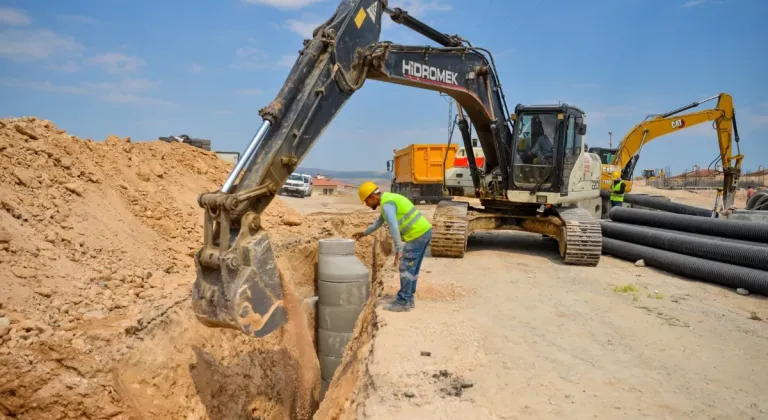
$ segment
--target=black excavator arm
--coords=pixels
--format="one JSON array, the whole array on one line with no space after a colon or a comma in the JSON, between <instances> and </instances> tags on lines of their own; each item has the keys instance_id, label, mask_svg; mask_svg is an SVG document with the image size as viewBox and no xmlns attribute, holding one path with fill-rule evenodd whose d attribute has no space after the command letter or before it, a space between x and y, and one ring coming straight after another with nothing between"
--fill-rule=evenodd
<instances>
[{"instance_id":1,"label":"black excavator arm","mask_svg":"<svg viewBox=\"0 0 768 420\"><path fill-rule=\"evenodd\" d=\"M307 41L284 84L274 100L258 112L265 121L220 191L201 195L197 201L205 210L204 243L195 256L197 276L193 289L193 308L199 320L207 326L238 329L250 336L263 337L281 326L286 320L280 279L273 252L266 233L260 226L260 215L346 102L369 79L443 92L454 98L471 120L486 158L486 170L499 173L504 182L485 187L490 194L504 196L511 166L512 137L508 122L508 112L490 53L474 47L459 37L442 34L410 16L401 9L388 10L386 0L343 0L331 18L314 30L313 39ZM393 20L426 36L443 46L439 48L396 45L388 42L379 42L383 13L389 13ZM459 123L467 153L471 154L472 146L466 117ZM475 187L481 186L474 156L469 156Z\"/></svg>"}]
</instances>

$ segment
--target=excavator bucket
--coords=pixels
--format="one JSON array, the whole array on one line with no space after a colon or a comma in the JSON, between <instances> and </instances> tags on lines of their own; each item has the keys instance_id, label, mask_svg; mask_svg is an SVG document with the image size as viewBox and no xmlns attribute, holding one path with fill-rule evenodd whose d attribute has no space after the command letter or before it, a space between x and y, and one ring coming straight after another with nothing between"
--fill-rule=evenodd
<instances>
[{"instance_id":1,"label":"excavator bucket","mask_svg":"<svg viewBox=\"0 0 768 420\"><path fill-rule=\"evenodd\" d=\"M260 215L326 127L366 77L359 59L368 48L378 43L386 0L342 0L333 15L314 31L312 40L306 43L276 98L259 112L265 121L233 169L221 190L201 195L197 202L205 209L204 244L195 255L197 275L192 292L192 307L199 321L209 327L236 329L251 337L264 337L282 326L287 320L282 282L268 234L261 228Z\"/></svg>"}]
</instances>

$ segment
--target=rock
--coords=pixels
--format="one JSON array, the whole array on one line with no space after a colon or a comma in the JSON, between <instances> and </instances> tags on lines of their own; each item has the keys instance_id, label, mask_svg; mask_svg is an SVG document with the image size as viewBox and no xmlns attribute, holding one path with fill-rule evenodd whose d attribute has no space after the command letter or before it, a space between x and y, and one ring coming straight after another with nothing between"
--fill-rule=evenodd
<instances>
[{"instance_id":1,"label":"rock","mask_svg":"<svg viewBox=\"0 0 768 420\"><path fill-rule=\"evenodd\" d=\"M105 317L106 316L103 311L99 310L92 310L94 311L89 311L83 314L83 319L87 320L96 319L101 319Z\"/></svg>"},{"instance_id":2,"label":"rock","mask_svg":"<svg viewBox=\"0 0 768 420\"><path fill-rule=\"evenodd\" d=\"M411 391L405 391L404 394L405 397L410 398L416 397L415 396L415 394Z\"/></svg>"},{"instance_id":3,"label":"rock","mask_svg":"<svg viewBox=\"0 0 768 420\"><path fill-rule=\"evenodd\" d=\"M751 311L750 314L750 319L760 321L762 321L762 319L755 311Z\"/></svg>"},{"instance_id":4,"label":"rock","mask_svg":"<svg viewBox=\"0 0 768 420\"><path fill-rule=\"evenodd\" d=\"M72 159L66 156L60 158L58 162L60 166L66 169L68 169L72 167L73 163Z\"/></svg>"},{"instance_id":5,"label":"rock","mask_svg":"<svg viewBox=\"0 0 768 420\"><path fill-rule=\"evenodd\" d=\"M644 260L642 259L639 260L635 262L635 266L640 267L646 267L646 264Z\"/></svg>"},{"instance_id":6,"label":"rock","mask_svg":"<svg viewBox=\"0 0 768 420\"><path fill-rule=\"evenodd\" d=\"M22 267L13 267L11 270L12 274L19 278L31 278L36 276L36 270Z\"/></svg>"},{"instance_id":7,"label":"rock","mask_svg":"<svg viewBox=\"0 0 768 420\"><path fill-rule=\"evenodd\" d=\"M65 331L69 331L73 330L76 326L76 324L71 322L70 323L66 323L61 325L59 328L61 330Z\"/></svg>"},{"instance_id":8,"label":"rock","mask_svg":"<svg viewBox=\"0 0 768 420\"><path fill-rule=\"evenodd\" d=\"M421 351L421 356L423 356L427 357L431 356L431 352L427 351Z\"/></svg>"},{"instance_id":9,"label":"rock","mask_svg":"<svg viewBox=\"0 0 768 420\"><path fill-rule=\"evenodd\" d=\"M298 217L292 216L286 216L286 217L282 219L282 223L287 226L299 226L303 223L302 222Z\"/></svg>"},{"instance_id":10,"label":"rock","mask_svg":"<svg viewBox=\"0 0 768 420\"><path fill-rule=\"evenodd\" d=\"M459 386L464 389L473 387L474 385L474 383L468 380L464 379L463 379L459 382Z\"/></svg>"},{"instance_id":11,"label":"rock","mask_svg":"<svg viewBox=\"0 0 768 420\"><path fill-rule=\"evenodd\" d=\"M0 317L0 327L10 327L11 323L10 319L7 317Z\"/></svg>"},{"instance_id":12,"label":"rock","mask_svg":"<svg viewBox=\"0 0 768 420\"><path fill-rule=\"evenodd\" d=\"M35 293L44 297L51 297L53 293L52 294L52 290L49 288L42 287L38 288L35 288L34 291Z\"/></svg>"},{"instance_id":13,"label":"rock","mask_svg":"<svg viewBox=\"0 0 768 420\"><path fill-rule=\"evenodd\" d=\"M12 238L10 232L7 231L4 227L0 226L0 243L10 243Z\"/></svg>"},{"instance_id":14,"label":"rock","mask_svg":"<svg viewBox=\"0 0 768 420\"><path fill-rule=\"evenodd\" d=\"M34 140L38 140L39 136L32 132L28 130L24 127L19 124L14 124L14 128L18 133L23 135L29 138Z\"/></svg>"},{"instance_id":15,"label":"rock","mask_svg":"<svg viewBox=\"0 0 768 420\"><path fill-rule=\"evenodd\" d=\"M23 170L17 168L13 170L13 175L16 179L18 184L28 187L32 186L34 180L30 174Z\"/></svg>"},{"instance_id":16,"label":"rock","mask_svg":"<svg viewBox=\"0 0 768 420\"><path fill-rule=\"evenodd\" d=\"M151 161L149 164L149 168L152 174L156 176L157 177L162 177L165 173L164 169L163 168L158 161Z\"/></svg>"},{"instance_id":17,"label":"rock","mask_svg":"<svg viewBox=\"0 0 768 420\"><path fill-rule=\"evenodd\" d=\"M67 190L79 196L83 196L84 192L84 190L83 186L79 183L74 182L76 183L67 183L63 185Z\"/></svg>"},{"instance_id":18,"label":"rock","mask_svg":"<svg viewBox=\"0 0 768 420\"><path fill-rule=\"evenodd\" d=\"M737 288L736 291L739 294L745 296L749 295L750 293L747 289L741 288Z\"/></svg>"}]
</instances>

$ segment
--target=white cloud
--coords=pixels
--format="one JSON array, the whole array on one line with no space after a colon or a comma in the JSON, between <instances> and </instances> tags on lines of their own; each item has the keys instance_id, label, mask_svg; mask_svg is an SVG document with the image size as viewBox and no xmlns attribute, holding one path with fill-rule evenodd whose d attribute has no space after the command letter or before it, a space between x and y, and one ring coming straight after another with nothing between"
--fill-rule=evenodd
<instances>
[{"instance_id":1,"label":"white cloud","mask_svg":"<svg viewBox=\"0 0 768 420\"><path fill-rule=\"evenodd\" d=\"M198 63L192 63L187 69L188 72L195 74L201 73L204 69L203 66Z\"/></svg>"},{"instance_id":2,"label":"white cloud","mask_svg":"<svg viewBox=\"0 0 768 420\"><path fill-rule=\"evenodd\" d=\"M242 0L243 3L250 4L262 5L274 7L280 9L291 9L293 10L303 8L314 4L326 2L328 0Z\"/></svg>"},{"instance_id":3,"label":"white cloud","mask_svg":"<svg viewBox=\"0 0 768 420\"><path fill-rule=\"evenodd\" d=\"M235 53L235 59L230 68L241 70L257 70L275 68L291 67L296 59L296 55L284 55L276 59L270 57L268 53L261 49L253 46L239 47ZM255 40L249 39L249 43L255 43Z\"/></svg>"},{"instance_id":4,"label":"white cloud","mask_svg":"<svg viewBox=\"0 0 768 420\"><path fill-rule=\"evenodd\" d=\"M686 8L695 7L704 5L709 4L720 4L723 2L720 0L690 0L681 5L681 7Z\"/></svg>"},{"instance_id":5,"label":"white cloud","mask_svg":"<svg viewBox=\"0 0 768 420\"><path fill-rule=\"evenodd\" d=\"M326 20L309 15L304 15L301 20L295 19L290 19L286 21L284 26L290 30L305 38L312 38L312 33L315 28Z\"/></svg>"},{"instance_id":6,"label":"white cloud","mask_svg":"<svg viewBox=\"0 0 768 420\"><path fill-rule=\"evenodd\" d=\"M758 115L754 114L749 116L748 119L751 123L757 126L768 126L768 115Z\"/></svg>"},{"instance_id":7,"label":"white cloud","mask_svg":"<svg viewBox=\"0 0 768 420\"><path fill-rule=\"evenodd\" d=\"M85 48L71 37L59 35L49 30L43 29L37 29L35 30L7 30L0 33L0 56L4 57L17 62L39 61L62 57L67 58L80 57Z\"/></svg>"},{"instance_id":8,"label":"white cloud","mask_svg":"<svg viewBox=\"0 0 768 420\"><path fill-rule=\"evenodd\" d=\"M59 18L68 22L86 25L94 25L102 23L96 19L87 16L77 15L60 15Z\"/></svg>"},{"instance_id":9,"label":"white cloud","mask_svg":"<svg viewBox=\"0 0 768 420\"><path fill-rule=\"evenodd\" d=\"M48 81L31 81L12 79L0 79L0 85L15 88L26 89L85 96L90 96L104 102L115 103L143 105L172 106L171 102L147 96L146 93L156 87L157 83L142 79L126 79L115 82L86 82L74 85L65 85L53 84Z\"/></svg>"},{"instance_id":10,"label":"white cloud","mask_svg":"<svg viewBox=\"0 0 768 420\"><path fill-rule=\"evenodd\" d=\"M0 25L17 26L25 26L30 24L31 20L23 10L0 6Z\"/></svg>"},{"instance_id":11,"label":"white cloud","mask_svg":"<svg viewBox=\"0 0 768 420\"><path fill-rule=\"evenodd\" d=\"M65 72L70 73L77 72L80 68L78 64L73 60L68 60L60 64L52 64L44 67L47 69L54 71Z\"/></svg>"},{"instance_id":12,"label":"white cloud","mask_svg":"<svg viewBox=\"0 0 768 420\"><path fill-rule=\"evenodd\" d=\"M99 66L107 73L114 74L135 73L138 69L147 63L139 57L126 55L121 53L108 53L87 59L88 64Z\"/></svg>"},{"instance_id":13,"label":"white cloud","mask_svg":"<svg viewBox=\"0 0 768 420\"><path fill-rule=\"evenodd\" d=\"M263 93L262 90L258 89L242 89L238 91L239 94L244 95L259 95Z\"/></svg>"}]
</instances>

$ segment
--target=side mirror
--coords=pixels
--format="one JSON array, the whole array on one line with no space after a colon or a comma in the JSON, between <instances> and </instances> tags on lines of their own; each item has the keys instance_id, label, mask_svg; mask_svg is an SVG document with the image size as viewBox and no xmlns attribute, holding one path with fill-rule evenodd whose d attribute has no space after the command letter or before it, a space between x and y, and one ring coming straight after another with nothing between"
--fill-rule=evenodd
<instances>
[{"instance_id":1,"label":"side mirror","mask_svg":"<svg viewBox=\"0 0 768 420\"><path fill-rule=\"evenodd\" d=\"M386 162L387 166L387 170L388 172L392 172L392 162L391 160Z\"/></svg>"},{"instance_id":2,"label":"side mirror","mask_svg":"<svg viewBox=\"0 0 768 420\"><path fill-rule=\"evenodd\" d=\"M478 147L478 140L479 139L476 138L472 139L472 147Z\"/></svg>"},{"instance_id":3,"label":"side mirror","mask_svg":"<svg viewBox=\"0 0 768 420\"><path fill-rule=\"evenodd\" d=\"M585 124L579 124L577 128L577 134L582 135L586 135L587 131L587 125Z\"/></svg>"}]
</instances>

